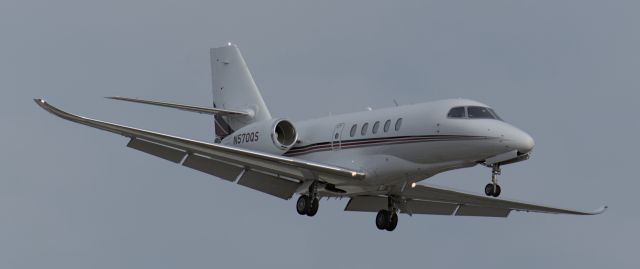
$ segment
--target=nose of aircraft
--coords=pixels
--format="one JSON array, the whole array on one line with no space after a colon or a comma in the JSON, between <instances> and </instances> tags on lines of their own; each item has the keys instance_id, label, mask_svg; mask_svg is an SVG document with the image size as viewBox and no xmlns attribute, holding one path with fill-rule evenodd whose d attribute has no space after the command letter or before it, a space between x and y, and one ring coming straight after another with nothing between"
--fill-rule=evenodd
<instances>
[{"instance_id":1,"label":"nose of aircraft","mask_svg":"<svg viewBox=\"0 0 640 269\"><path fill-rule=\"evenodd\" d=\"M512 138L513 140L514 146L520 153L524 154L528 153L532 150L535 145L535 143L533 139L530 135L523 131L516 128L514 129L516 129L513 133L514 137Z\"/></svg>"}]
</instances>

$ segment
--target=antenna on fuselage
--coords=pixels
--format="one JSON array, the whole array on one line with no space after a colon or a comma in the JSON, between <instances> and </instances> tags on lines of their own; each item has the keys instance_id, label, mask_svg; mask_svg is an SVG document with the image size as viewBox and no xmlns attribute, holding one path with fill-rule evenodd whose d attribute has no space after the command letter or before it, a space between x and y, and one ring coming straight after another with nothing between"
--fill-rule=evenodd
<instances>
[{"instance_id":1,"label":"antenna on fuselage","mask_svg":"<svg viewBox=\"0 0 640 269\"><path fill-rule=\"evenodd\" d=\"M396 99L393 99L393 101L396 107L399 106L398 101L397 103Z\"/></svg>"}]
</instances>

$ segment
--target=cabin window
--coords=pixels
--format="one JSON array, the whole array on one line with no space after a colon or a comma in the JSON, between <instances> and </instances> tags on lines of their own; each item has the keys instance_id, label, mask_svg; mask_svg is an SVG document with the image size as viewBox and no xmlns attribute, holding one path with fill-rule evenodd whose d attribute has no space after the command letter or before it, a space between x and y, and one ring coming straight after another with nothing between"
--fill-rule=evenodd
<instances>
[{"instance_id":1,"label":"cabin window","mask_svg":"<svg viewBox=\"0 0 640 269\"><path fill-rule=\"evenodd\" d=\"M399 131L401 127L402 123L402 118L400 118L396 121L395 126L395 131Z\"/></svg>"},{"instance_id":2,"label":"cabin window","mask_svg":"<svg viewBox=\"0 0 640 269\"><path fill-rule=\"evenodd\" d=\"M452 118L466 118L466 116L465 107L455 107L451 109L448 114L447 117Z\"/></svg>"},{"instance_id":3,"label":"cabin window","mask_svg":"<svg viewBox=\"0 0 640 269\"><path fill-rule=\"evenodd\" d=\"M357 128L357 124L354 124L351 129L350 132L350 136L353 137L355 136Z\"/></svg>"},{"instance_id":4,"label":"cabin window","mask_svg":"<svg viewBox=\"0 0 640 269\"><path fill-rule=\"evenodd\" d=\"M366 135L368 129L369 123L364 123L361 130L361 135L364 136Z\"/></svg>"},{"instance_id":5,"label":"cabin window","mask_svg":"<svg viewBox=\"0 0 640 269\"><path fill-rule=\"evenodd\" d=\"M377 133L380 125L380 122L378 121L376 121L373 126L372 129L372 133L375 134Z\"/></svg>"},{"instance_id":6,"label":"cabin window","mask_svg":"<svg viewBox=\"0 0 640 269\"><path fill-rule=\"evenodd\" d=\"M389 131L390 126L391 122L391 120L387 120L384 125L384 131L385 133Z\"/></svg>"},{"instance_id":7,"label":"cabin window","mask_svg":"<svg viewBox=\"0 0 640 269\"><path fill-rule=\"evenodd\" d=\"M467 108L468 112L468 118L475 119L496 119L490 111L489 108L476 106L470 106Z\"/></svg>"}]
</instances>

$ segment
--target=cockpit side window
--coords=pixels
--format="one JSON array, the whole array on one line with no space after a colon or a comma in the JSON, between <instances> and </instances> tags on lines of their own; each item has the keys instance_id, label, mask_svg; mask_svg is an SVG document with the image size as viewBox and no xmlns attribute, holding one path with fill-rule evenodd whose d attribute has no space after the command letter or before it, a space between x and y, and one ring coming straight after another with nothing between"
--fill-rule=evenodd
<instances>
[{"instance_id":1,"label":"cockpit side window","mask_svg":"<svg viewBox=\"0 0 640 269\"><path fill-rule=\"evenodd\" d=\"M493 109L489 108L488 109L497 120L503 121L502 119Z\"/></svg>"},{"instance_id":2,"label":"cockpit side window","mask_svg":"<svg viewBox=\"0 0 640 269\"><path fill-rule=\"evenodd\" d=\"M466 118L466 116L465 107L455 107L451 109L448 114L447 117L452 118Z\"/></svg>"},{"instance_id":3,"label":"cockpit side window","mask_svg":"<svg viewBox=\"0 0 640 269\"><path fill-rule=\"evenodd\" d=\"M473 119L496 119L496 117L491 113L489 108L476 106L471 106L467 107L468 114L468 118Z\"/></svg>"}]
</instances>

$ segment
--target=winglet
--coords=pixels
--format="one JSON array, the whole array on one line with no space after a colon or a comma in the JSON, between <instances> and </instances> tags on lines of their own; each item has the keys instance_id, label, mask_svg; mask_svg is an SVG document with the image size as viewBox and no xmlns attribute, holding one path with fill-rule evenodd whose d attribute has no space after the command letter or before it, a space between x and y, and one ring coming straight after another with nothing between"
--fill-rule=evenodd
<instances>
[{"instance_id":1,"label":"winglet","mask_svg":"<svg viewBox=\"0 0 640 269\"><path fill-rule=\"evenodd\" d=\"M44 99L38 98L34 99L33 99L39 106L46 109L45 107L47 104L47 103Z\"/></svg>"},{"instance_id":2,"label":"winglet","mask_svg":"<svg viewBox=\"0 0 640 269\"><path fill-rule=\"evenodd\" d=\"M71 114L70 114L55 107L50 104L45 100L44 99L36 98L38 99L34 99L34 100L40 107L48 112L53 114L61 118L73 121L79 121L77 120L73 120L74 118L81 119L79 120L85 119L85 118Z\"/></svg>"},{"instance_id":3,"label":"winglet","mask_svg":"<svg viewBox=\"0 0 640 269\"><path fill-rule=\"evenodd\" d=\"M589 215L598 215L604 213L608 208L608 206L606 205L594 211L589 213Z\"/></svg>"}]
</instances>

